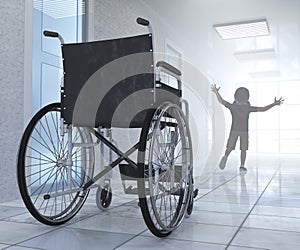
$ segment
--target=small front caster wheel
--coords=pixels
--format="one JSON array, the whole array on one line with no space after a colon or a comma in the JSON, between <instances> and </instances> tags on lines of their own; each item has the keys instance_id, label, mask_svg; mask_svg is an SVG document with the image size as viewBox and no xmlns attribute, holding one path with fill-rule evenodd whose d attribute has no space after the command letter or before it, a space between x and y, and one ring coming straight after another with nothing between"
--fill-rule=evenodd
<instances>
[{"instance_id":1,"label":"small front caster wheel","mask_svg":"<svg viewBox=\"0 0 300 250\"><path fill-rule=\"evenodd\" d=\"M112 199L112 190L110 185L109 184L105 184L103 188L99 186L97 190L96 197L96 201L97 207L101 210L107 210L111 203Z\"/></svg>"}]
</instances>

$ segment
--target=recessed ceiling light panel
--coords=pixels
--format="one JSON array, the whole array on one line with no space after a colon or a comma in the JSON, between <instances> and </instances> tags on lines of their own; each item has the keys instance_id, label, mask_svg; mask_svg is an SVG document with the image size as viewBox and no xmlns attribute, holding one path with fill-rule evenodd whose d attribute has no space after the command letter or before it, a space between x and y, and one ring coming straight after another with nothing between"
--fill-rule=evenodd
<instances>
[{"instance_id":1,"label":"recessed ceiling light panel","mask_svg":"<svg viewBox=\"0 0 300 250\"><path fill-rule=\"evenodd\" d=\"M268 24L266 19L255 19L257 20L252 20L236 22L217 24L213 26L220 36L224 39L232 39L243 38L261 36L269 35L270 34Z\"/></svg>"},{"instance_id":2,"label":"recessed ceiling light panel","mask_svg":"<svg viewBox=\"0 0 300 250\"><path fill-rule=\"evenodd\" d=\"M278 70L271 70L269 71L263 71L249 72L250 77L253 78L276 78L280 77L280 71Z\"/></svg>"},{"instance_id":3,"label":"recessed ceiling light panel","mask_svg":"<svg viewBox=\"0 0 300 250\"><path fill-rule=\"evenodd\" d=\"M271 48L267 49L260 49L252 50L238 51L234 52L235 57L240 61L244 61L259 60L266 60L275 59L276 57L276 53L274 48Z\"/></svg>"}]
</instances>

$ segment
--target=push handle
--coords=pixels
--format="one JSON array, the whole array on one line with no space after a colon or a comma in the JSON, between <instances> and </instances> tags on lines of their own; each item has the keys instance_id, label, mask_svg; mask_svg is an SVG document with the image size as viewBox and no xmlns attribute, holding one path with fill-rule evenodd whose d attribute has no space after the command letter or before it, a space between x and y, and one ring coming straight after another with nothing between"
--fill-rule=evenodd
<instances>
[{"instance_id":1,"label":"push handle","mask_svg":"<svg viewBox=\"0 0 300 250\"><path fill-rule=\"evenodd\" d=\"M147 20L140 17L139 16L136 20L138 24L145 26L149 26L150 22Z\"/></svg>"},{"instance_id":2,"label":"push handle","mask_svg":"<svg viewBox=\"0 0 300 250\"><path fill-rule=\"evenodd\" d=\"M52 37L55 38L59 37L59 33L51 31L44 30L46 31L43 32L44 36L48 37Z\"/></svg>"},{"instance_id":3,"label":"push handle","mask_svg":"<svg viewBox=\"0 0 300 250\"><path fill-rule=\"evenodd\" d=\"M65 42L62 36L57 32L50 31L46 30L43 31L44 36L48 37L57 38L59 39L61 44L65 44Z\"/></svg>"}]
</instances>

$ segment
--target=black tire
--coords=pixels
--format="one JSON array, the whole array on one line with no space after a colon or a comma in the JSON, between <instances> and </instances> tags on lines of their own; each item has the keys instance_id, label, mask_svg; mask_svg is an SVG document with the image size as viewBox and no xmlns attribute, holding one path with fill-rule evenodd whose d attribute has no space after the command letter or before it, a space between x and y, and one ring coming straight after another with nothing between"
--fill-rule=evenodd
<instances>
[{"instance_id":1,"label":"black tire","mask_svg":"<svg viewBox=\"0 0 300 250\"><path fill-rule=\"evenodd\" d=\"M187 209L185 216L185 218L189 218L192 213L193 209L194 199L194 192L196 191L191 192L191 193L188 204ZM190 177L192 179L191 181L193 184L193 178L192 173ZM194 190L193 187L192 190Z\"/></svg>"},{"instance_id":2,"label":"black tire","mask_svg":"<svg viewBox=\"0 0 300 250\"><path fill-rule=\"evenodd\" d=\"M110 185L109 184L105 184L103 188L102 188L99 186L96 193L96 202L97 206L100 210L104 210L104 211L108 209L111 204L112 200L112 190Z\"/></svg>"},{"instance_id":3,"label":"black tire","mask_svg":"<svg viewBox=\"0 0 300 250\"><path fill-rule=\"evenodd\" d=\"M30 213L39 221L48 225L59 225L64 223L74 217L84 203L90 190L81 191L77 189L83 186L86 182L92 178L94 169L94 149L92 145L92 138L90 133L86 128L76 127L72 127L72 141L74 146L72 152L72 167L67 167L68 143L68 134L61 135L60 124L61 126L61 107L60 103L53 103L42 108L32 119L25 130L20 145L18 156L17 174L20 193L25 204Z\"/></svg>"},{"instance_id":4,"label":"black tire","mask_svg":"<svg viewBox=\"0 0 300 250\"><path fill-rule=\"evenodd\" d=\"M159 237L165 237L180 225L187 210L187 205L191 195L192 189L192 182L190 177L192 172L192 147L189 129L184 115L181 109L177 105L166 102L162 104L155 112L149 112L149 117L145 127L142 130L139 143L138 161L140 174L138 181L139 199L141 210L146 224L149 230L155 235Z\"/></svg>"}]
</instances>

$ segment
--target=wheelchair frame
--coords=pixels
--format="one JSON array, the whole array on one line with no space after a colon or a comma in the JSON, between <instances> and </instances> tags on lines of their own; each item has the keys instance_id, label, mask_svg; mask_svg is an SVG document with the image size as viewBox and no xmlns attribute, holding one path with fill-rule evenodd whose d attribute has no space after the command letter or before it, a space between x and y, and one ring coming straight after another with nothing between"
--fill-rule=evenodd
<instances>
[{"instance_id":1,"label":"wheelchair frame","mask_svg":"<svg viewBox=\"0 0 300 250\"><path fill-rule=\"evenodd\" d=\"M164 84L160 82L160 72L164 72L175 77L178 82L178 88L175 92L177 96L174 103L172 97L168 97L157 105L146 111L139 141L126 151L122 151L103 135L98 127L75 125L64 120L64 106L59 103L50 104L43 108L32 118L23 135L20 145L18 160L18 182L21 195L28 210L40 222L50 225L57 225L62 224L74 217L84 203L91 187L97 186L96 182L118 165L122 174L127 177L123 180L135 180L137 184L137 189L123 187L126 193L139 194L139 202L145 222L151 232L158 237L165 237L180 225L184 217L192 214L194 196L192 147L187 118L188 114L188 103L181 98L181 72L170 64L161 61L156 64L158 71L155 75L153 86L155 96L156 88L161 88ZM118 156L101 171L94 176L94 146L101 142ZM109 208L112 195L111 188L109 184L98 188L97 195L97 205L102 209ZM148 27L153 40L153 33L149 21L141 18L137 18L137 23ZM64 45L64 40L57 32L45 31L44 36L58 38ZM128 157L138 150L138 158L136 163ZM34 145L44 148L38 153ZM165 86L166 92L173 91L171 87ZM32 188L35 183L41 183L36 189ZM167 215L160 214L163 206ZM181 108L183 103L185 107L186 116ZM52 152L53 156L43 152L47 150ZM62 86L62 97L64 94L65 86ZM98 138L95 144L92 136ZM34 175L39 175L39 179L35 180ZM55 160L51 160L54 155Z\"/></svg>"}]
</instances>

